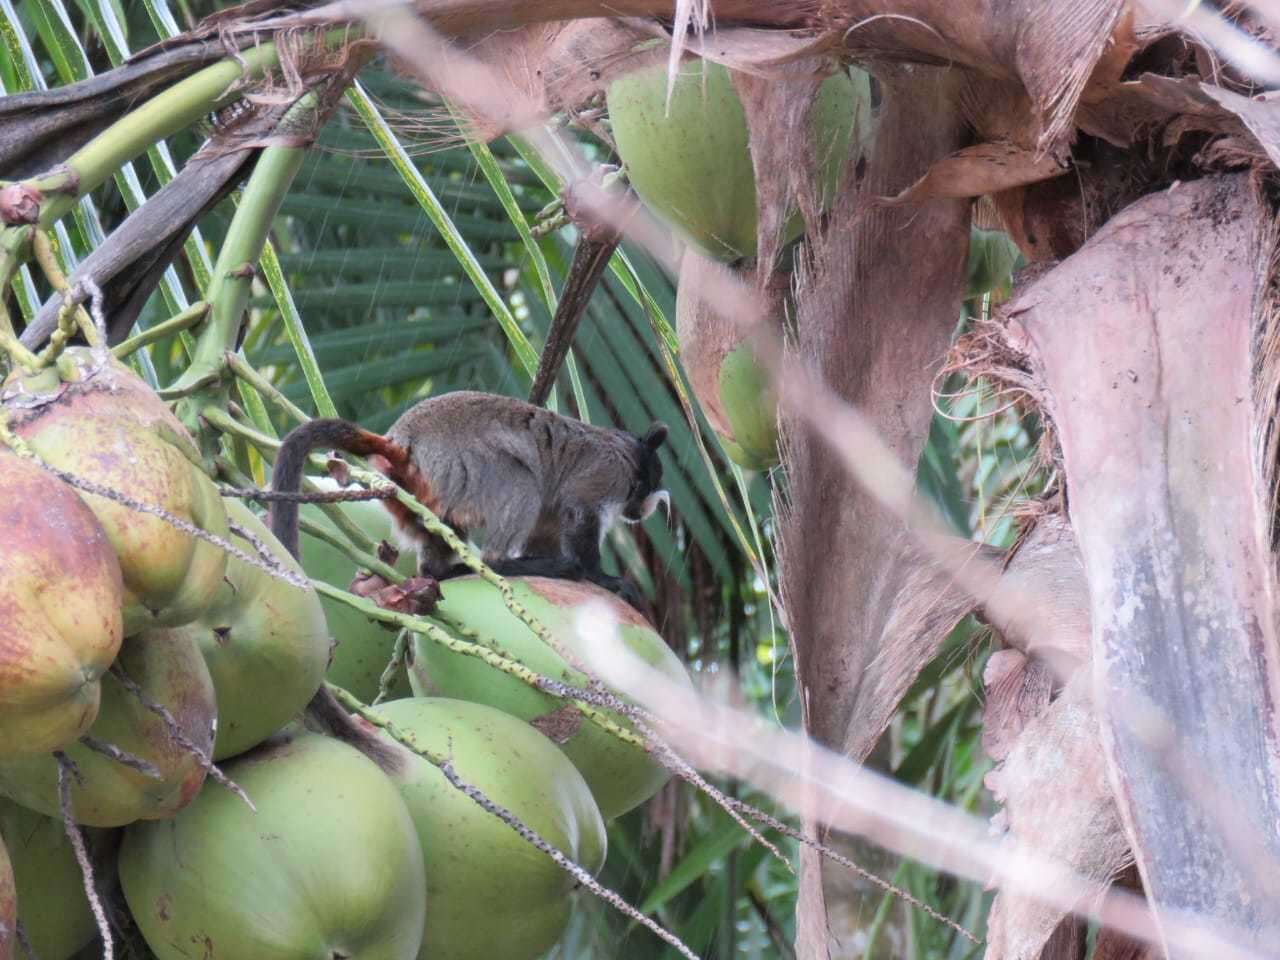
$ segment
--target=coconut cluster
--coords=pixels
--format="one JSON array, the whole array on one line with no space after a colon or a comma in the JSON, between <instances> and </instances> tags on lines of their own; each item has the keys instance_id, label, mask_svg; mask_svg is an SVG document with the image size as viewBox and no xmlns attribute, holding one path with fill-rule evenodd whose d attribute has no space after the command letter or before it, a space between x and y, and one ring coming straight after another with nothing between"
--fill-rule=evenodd
<instances>
[{"instance_id":1,"label":"coconut cluster","mask_svg":"<svg viewBox=\"0 0 1280 960\"><path fill-rule=\"evenodd\" d=\"M5 420L30 457L0 444L0 946L4 957L22 933L40 960L61 960L102 948L84 873L94 874L94 897L107 903L116 935L135 936L159 960L201 955L240 960L310 957L534 960L562 938L577 896L575 878L477 800L501 809L593 876L603 867L607 849L605 823L650 798L668 778L647 752L586 721L574 708L487 664L414 634L402 676L372 713L434 756L448 756L453 777L368 722L369 750L313 732L298 720L326 677L368 703L377 697L397 633L305 585L308 577L345 589L357 573L355 563L323 539L305 535L300 567L248 506L219 496L189 433L154 392L127 368L73 347L43 376L5 382ZM510 610L498 590L476 577L447 582L435 618L455 638L475 640L565 685L587 682ZM591 585L532 579L511 581L517 600L571 657L580 640L571 611L590 596L616 604L625 643L664 673L688 681L683 667L658 634L630 608ZM376 541L391 533L380 505L333 505ZM310 505L303 510L322 526L332 522Z\"/></svg>"}]
</instances>

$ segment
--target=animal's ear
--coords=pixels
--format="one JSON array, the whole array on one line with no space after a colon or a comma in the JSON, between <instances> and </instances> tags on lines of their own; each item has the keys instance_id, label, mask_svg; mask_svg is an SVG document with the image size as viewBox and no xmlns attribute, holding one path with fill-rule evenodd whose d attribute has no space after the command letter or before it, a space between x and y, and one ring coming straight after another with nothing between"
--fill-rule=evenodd
<instances>
[{"instance_id":1,"label":"animal's ear","mask_svg":"<svg viewBox=\"0 0 1280 960\"><path fill-rule=\"evenodd\" d=\"M668 428L663 422L654 422L642 438L642 442L651 450L657 450L664 442L668 433Z\"/></svg>"}]
</instances>

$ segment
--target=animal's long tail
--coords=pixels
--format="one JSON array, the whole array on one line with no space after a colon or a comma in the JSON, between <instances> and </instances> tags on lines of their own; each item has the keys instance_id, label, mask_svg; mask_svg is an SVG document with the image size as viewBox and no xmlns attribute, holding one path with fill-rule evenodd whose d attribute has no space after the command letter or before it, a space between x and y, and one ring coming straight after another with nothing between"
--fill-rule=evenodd
<instances>
[{"instance_id":1,"label":"animal's long tail","mask_svg":"<svg viewBox=\"0 0 1280 960\"><path fill-rule=\"evenodd\" d=\"M299 426L287 435L278 452L272 476L272 491L294 493L299 491L307 457L312 450L324 447L342 450L360 456L382 454L394 463L398 460L399 448L381 435L365 430L345 419L314 419ZM298 503L279 501L271 506L272 532L294 558L300 560L298 524Z\"/></svg>"},{"instance_id":2,"label":"animal's long tail","mask_svg":"<svg viewBox=\"0 0 1280 960\"><path fill-rule=\"evenodd\" d=\"M333 448L360 456L383 455L393 466L404 461L405 451L382 436L341 419L316 419L301 425L287 435L279 450L272 474L272 491L294 493L299 490L306 460L311 451L318 448ZM361 727L322 683L307 707L306 712L310 720L334 737L354 746L385 769L396 760L394 751L375 736L372 730ZM272 532L295 559L301 562L298 523L298 503L277 500L271 508Z\"/></svg>"}]
</instances>

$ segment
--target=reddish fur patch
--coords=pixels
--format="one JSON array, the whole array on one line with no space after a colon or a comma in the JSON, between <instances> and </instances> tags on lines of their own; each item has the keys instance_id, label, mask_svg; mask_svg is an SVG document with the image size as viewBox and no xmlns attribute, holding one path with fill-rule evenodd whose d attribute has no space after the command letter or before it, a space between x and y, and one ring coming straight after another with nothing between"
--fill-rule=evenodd
<instances>
[{"instance_id":1,"label":"reddish fur patch","mask_svg":"<svg viewBox=\"0 0 1280 960\"><path fill-rule=\"evenodd\" d=\"M382 451L369 457L369 462L372 467L405 489L420 503L439 516L440 505L426 478L413 463L406 449L388 441L383 446ZM399 530L408 537L419 542L425 541L427 535L413 511L398 500L388 499L382 501Z\"/></svg>"},{"instance_id":2,"label":"reddish fur patch","mask_svg":"<svg viewBox=\"0 0 1280 960\"><path fill-rule=\"evenodd\" d=\"M418 501L438 516L442 513L441 504L425 476L411 462L407 462L400 472L399 481Z\"/></svg>"}]
</instances>

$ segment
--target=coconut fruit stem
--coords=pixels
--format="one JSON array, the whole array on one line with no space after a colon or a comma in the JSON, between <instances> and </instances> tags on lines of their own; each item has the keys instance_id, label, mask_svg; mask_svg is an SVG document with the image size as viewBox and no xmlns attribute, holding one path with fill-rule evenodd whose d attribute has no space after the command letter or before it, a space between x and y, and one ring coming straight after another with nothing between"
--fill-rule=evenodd
<instances>
[{"instance_id":1,"label":"coconut fruit stem","mask_svg":"<svg viewBox=\"0 0 1280 960\"><path fill-rule=\"evenodd\" d=\"M111 930L104 908L96 890L93 867L81 832L75 820L71 800L71 777L76 776L75 765L60 751L54 751L58 768L57 785L60 810L65 833L72 846L82 874L84 890L102 938L103 960L114 960L114 947Z\"/></svg>"},{"instance_id":2,"label":"coconut fruit stem","mask_svg":"<svg viewBox=\"0 0 1280 960\"><path fill-rule=\"evenodd\" d=\"M139 349L190 328L202 322L210 311L210 305L204 301L199 301L172 317L155 325L124 341L112 349L112 354L116 359L123 360Z\"/></svg>"},{"instance_id":3,"label":"coconut fruit stem","mask_svg":"<svg viewBox=\"0 0 1280 960\"><path fill-rule=\"evenodd\" d=\"M306 149L287 136L290 131L309 131L317 124L318 97L314 91L304 94L282 117L276 132L285 137L285 145L268 146L261 153L247 183L218 256L204 299L213 306L207 323L197 339L192 362L171 388L177 392L217 375L209 390L198 390L191 401L179 404L179 416L193 426L201 409L219 398L214 395L227 390L221 373L225 370L227 352L235 349L254 277L272 223L304 158Z\"/></svg>"}]
</instances>

